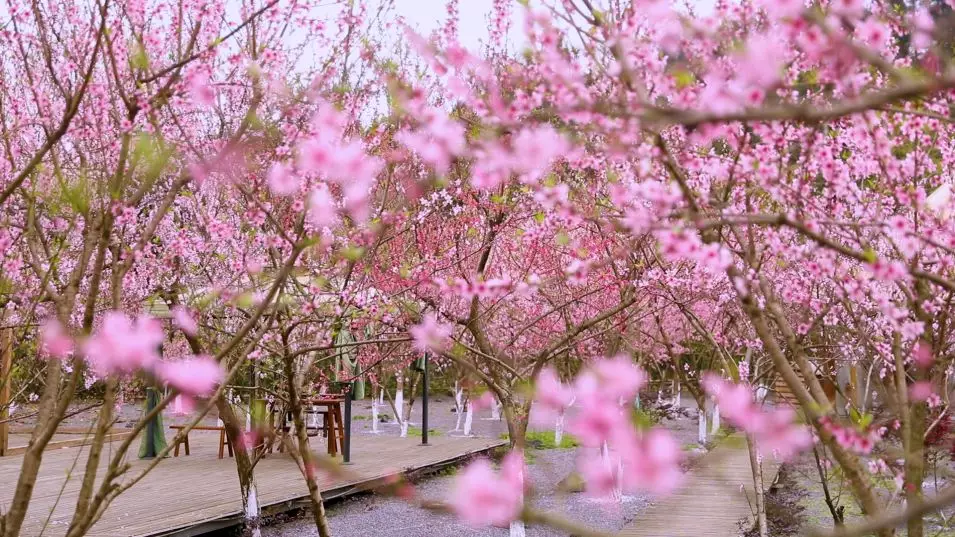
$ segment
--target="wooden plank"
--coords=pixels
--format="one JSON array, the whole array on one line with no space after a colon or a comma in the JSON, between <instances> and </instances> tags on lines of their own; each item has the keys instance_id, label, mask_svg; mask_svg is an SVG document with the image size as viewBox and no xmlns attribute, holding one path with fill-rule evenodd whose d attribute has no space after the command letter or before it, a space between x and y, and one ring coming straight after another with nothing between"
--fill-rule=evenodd
<instances>
[{"instance_id":1,"label":"wooden plank","mask_svg":"<svg viewBox=\"0 0 955 537\"><path fill-rule=\"evenodd\" d=\"M45 448L45 451L60 449L69 447L73 447L89 445L92 441L92 436L68 439L64 440L56 440L49 442ZM19 455L25 453L27 448L27 443L17 445L9 446L5 455ZM106 439L110 441L120 440L131 434L131 431L122 431L114 430L115 432L108 434Z\"/></svg>"},{"instance_id":2,"label":"wooden plank","mask_svg":"<svg viewBox=\"0 0 955 537\"><path fill-rule=\"evenodd\" d=\"M191 435L192 455L165 460L133 487L118 497L92 529L90 536L117 537L121 536L140 537L170 535L206 526L211 528L241 514L241 501L234 462L230 459L216 459L218 434L199 431ZM440 437L432 438L430 446L420 446L420 439L358 435L353 438L352 463L347 469L356 476L349 479L324 475L319 478L320 488L338 495L353 493L396 474L442 465L467 455L488 450L504 443L493 439ZM77 499L80 474L84 465L86 453L81 446L46 452L22 535L42 534L55 537L65 534ZM271 512L282 512L307 496L307 489L298 468L288 455L275 453L260 461L255 470L260 507ZM19 472L21 455L0 459L0 482L14 482ZM0 487L0 511L12 500L12 487ZM136 476L147 462L133 459L126 480ZM324 447L320 437L313 446L317 449ZM75 464L74 476L68 477L68 471Z\"/></svg>"},{"instance_id":3,"label":"wooden plank","mask_svg":"<svg viewBox=\"0 0 955 537\"><path fill-rule=\"evenodd\" d=\"M750 505L753 500L753 483L748 451L740 438L730 438L704 456L690 472L681 488L673 494L657 501L620 532L620 536L631 537L727 537L739 534L739 522L752 523L753 519ZM763 460L764 484L772 483L778 470L778 464L771 460Z\"/></svg>"}]
</instances>

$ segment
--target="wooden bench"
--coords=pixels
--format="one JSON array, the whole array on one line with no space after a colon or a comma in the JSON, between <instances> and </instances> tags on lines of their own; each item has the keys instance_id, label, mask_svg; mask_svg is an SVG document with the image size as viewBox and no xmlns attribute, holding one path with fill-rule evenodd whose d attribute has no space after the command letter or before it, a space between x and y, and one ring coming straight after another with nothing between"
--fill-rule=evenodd
<instances>
[{"instance_id":1,"label":"wooden bench","mask_svg":"<svg viewBox=\"0 0 955 537\"><path fill-rule=\"evenodd\" d=\"M224 457L224 452L227 448L229 456L233 458L233 447L229 441L224 426L210 426L196 425L186 432L183 439L175 444L174 454L175 458L179 456L180 443L184 445L186 456L190 455L190 448L188 434L189 432L198 430L207 431L219 431L220 435L219 442L218 458L221 459ZM171 425L170 429L181 431L187 428L181 425Z\"/></svg>"}]
</instances>

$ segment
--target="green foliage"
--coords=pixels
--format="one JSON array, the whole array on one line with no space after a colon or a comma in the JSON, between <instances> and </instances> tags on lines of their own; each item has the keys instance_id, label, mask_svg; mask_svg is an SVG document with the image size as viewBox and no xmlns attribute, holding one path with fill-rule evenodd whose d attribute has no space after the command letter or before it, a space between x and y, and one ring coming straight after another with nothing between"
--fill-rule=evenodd
<instances>
[{"instance_id":1,"label":"green foliage","mask_svg":"<svg viewBox=\"0 0 955 537\"><path fill-rule=\"evenodd\" d=\"M562 449L569 449L578 447L580 445L577 439L571 435L564 433L559 447L555 442L553 431L529 431L525 433L525 446L530 449L535 450ZM502 433L499 438L503 440L509 440L509 435L506 433Z\"/></svg>"},{"instance_id":2,"label":"green foliage","mask_svg":"<svg viewBox=\"0 0 955 537\"><path fill-rule=\"evenodd\" d=\"M409 426L408 431L408 437L422 437L422 429L418 427ZM436 437L442 435L442 432L438 430L429 428L428 431L429 436Z\"/></svg>"},{"instance_id":3,"label":"green foliage","mask_svg":"<svg viewBox=\"0 0 955 537\"><path fill-rule=\"evenodd\" d=\"M550 449L568 449L578 447L580 443L572 435L564 434L559 445L555 443L554 433L551 431L530 431L525 434L525 441L527 446L537 450Z\"/></svg>"}]
</instances>

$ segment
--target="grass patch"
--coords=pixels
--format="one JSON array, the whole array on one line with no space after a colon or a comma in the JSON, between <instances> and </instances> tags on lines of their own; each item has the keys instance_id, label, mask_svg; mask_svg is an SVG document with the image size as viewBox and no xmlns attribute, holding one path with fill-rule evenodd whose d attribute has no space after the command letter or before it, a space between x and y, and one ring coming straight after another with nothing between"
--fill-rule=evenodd
<instances>
[{"instance_id":1,"label":"grass patch","mask_svg":"<svg viewBox=\"0 0 955 537\"><path fill-rule=\"evenodd\" d=\"M422 437L422 429L418 427L410 426L408 428L408 437ZM429 436L434 437L441 436L442 432L438 430L429 428L428 431Z\"/></svg>"},{"instance_id":2,"label":"grass patch","mask_svg":"<svg viewBox=\"0 0 955 537\"><path fill-rule=\"evenodd\" d=\"M352 420L357 421L365 420L369 420L370 418L369 416L363 415L354 415L353 417L352 415Z\"/></svg>"},{"instance_id":3,"label":"grass patch","mask_svg":"<svg viewBox=\"0 0 955 537\"><path fill-rule=\"evenodd\" d=\"M525 445L530 449L542 450L549 449L569 449L578 447L580 445L576 438L568 434L564 434L562 438L559 446L555 443L553 432L547 431L530 431L525 434ZM508 434L504 433L499 437L503 440L509 440Z\"/></svg>"}]
</instances>

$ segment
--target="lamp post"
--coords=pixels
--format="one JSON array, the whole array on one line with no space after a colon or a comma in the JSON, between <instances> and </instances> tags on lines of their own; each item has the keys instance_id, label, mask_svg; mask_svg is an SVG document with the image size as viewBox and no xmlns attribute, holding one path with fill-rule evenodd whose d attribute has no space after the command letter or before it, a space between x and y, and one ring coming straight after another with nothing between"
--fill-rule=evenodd
<instances>
[{"instance_id":1,"label":"lamp post","mask_svg":"<svg viewBox=\"0 0 955 537\"><path fill-rule=\"evenodd\" d=\"M425 446L430 445L428 441L428 430L429 426L428 421L429 414L428 410L429 396L429 374L428 369L429 355L426 351L423 356L415 363L416 367L422 374L422 383L423 387L422 400L422 440L421 445Z\"/></svg>"}]
</instances>

